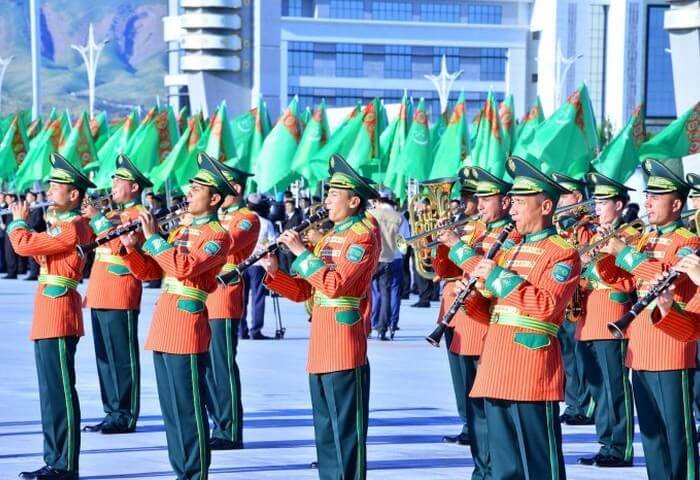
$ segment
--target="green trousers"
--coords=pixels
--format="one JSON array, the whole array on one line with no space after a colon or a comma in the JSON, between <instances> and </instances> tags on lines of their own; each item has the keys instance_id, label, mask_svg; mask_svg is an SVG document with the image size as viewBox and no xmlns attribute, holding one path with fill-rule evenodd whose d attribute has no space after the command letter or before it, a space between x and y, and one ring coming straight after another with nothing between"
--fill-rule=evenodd
<instances>
[{"instance_id":1,"label":"green trousers","mask_svg":"<svg viewBox=\"0 0 700 480\"><path fill-rule=\"evenodd\" d=\"M700 417L700 341L696 341L696 366L694 378L693 395L694 411L696 419Z\"/></svg>"},{"instance_id":2,"label":"green trousers","mask_svg":"<svg viewBox=\"0 0 700 480\"><path fill-rule=\"evenodd\" d=\"M480 357L456 355L458 358L459 365L465 381L465 410L467 422L471 454L474 461L475 467L472 473L472 480L484 480L490 478L490 474L488 438L488 431L483 398L471 398L467 396L472 389Z\"/></svg>"},{"instance_id":3,"label":"green trousers","mask_svg":"<svg viewBox=\"0 0 700 480\"><path fill-rule=\"evenodd\" d=\"M680 480L698 479L698 454L692 408L692 370L655 371L633 371L632 380L635 401L647 472L650 479Z\"/></svg>"},{"instance_id":4,"label":"green trousers","mask_svg":"<svg viewBox=\"0 0 700 480\"><path fill-rule=\"evenodd\" d=\"M128 429L135 428L139 413L140 403L140 366L138 332L138 310L120 310L92 309L91 314L98 376L103 407L106 416L105 423Z\"/></svg>"},{"instance_id":5,"label":"green trousers","mask_svg":"<svg viewBox=\"0 0 700 480\"><path fill-rule=\"evenodd\" d=\"M454 334L453 328L446 328L444 336L448 359L449 366L458 414L462 422L462 429L461 433L469 435L469 427L467 419L467 397L473 383L473 376L471 379L471 383L468 377L468 373L460 360L460 355L450 352L449 348ZM467 389L467 383L470 383L469 389Z\"/></svg>"},{"instance_id":6,"label":"green trousers","mask_svg":"<svg viewBox=\"0 0 700 480\"><path fill-rule=\"evenodd\" d=\"M565 398L566 408L564 413L572 416L579 415L587 417L593 417L595 404L590 393L588 385L584 373L583 360L578 350L578 343L575 338L576 324L565 319L560 328L557 336L560 342L565 372Z\"/></svg>"},{"instance_id":7,"label":"green trousers","mask_svg":"<svg viewBox=\"0 0 700 480\"><path fill-rule=\"evenodd\" d=\"M207 480L210 462L209 429L205 404L205 372L208 361L208 353L183 355L154 352L154 363L158 392L164 423L170 462L179 480Z\"/></svg>"},{"instance_id":8,"label":"green trousers","mask_svg":"<svg viewBox=\"0 0 700 480\"><path fill-rule=\"evenodd\" d=\"M77 472L79 468L80 436L80 409L75 384L75 371L74 358L79 337L60 337L56 338L38 340L34 342L35 358L37 368L42 427L44 442L44 462L55 469Z\"/></svg>"},{"instance_id":9,"label":"green trousers","mask_svg":"<svg viewBox=\"0 0 700 480\"><path fill-rule=\"evenodd\" d=\"M315 438L320 480L365 480L367 467L366 456L366 444L368 425L370 369L368 364L351 370L320 374L309 374L309 381L312 404Z\"/></svg>"},{"instance_id":10,"label":"green trousers","mask_svg":"<svg viewBox=\"0 0 700 480\"><path fill-rule=\"evenodd\" d=\"M519 402L486 398L485 409L488 427L489 450L491 461L491 479L499 480L564 480L566 476L562 448L562 440L561 425L558 418L559 412L558 402Z\"/></svg>"},{"instance_id":11,"label":"green trousers","mask_svg":"<svg viewBox=\"0 0 700 480\"><path fill-rule=\"evenodd\" d=\"M219 438L235 442L243 442L243 410L241 398L241 385L239 368L236 362L236 357L238 338L239 319L214 319L209 322L212 334L209 355L210 361L207 366L206 373L207 394L206 399L208 413L212 419L214 426L212 433L212 438Z\"/></svg>"},{"instance_id":12,"label":"green trousers","mask_svg":"<svg viewBox=\"0 0 700 480\"><path fill-rule=\"evenodd\" d=\"M629 370L625 365L625 359L627 351L627 341L611 340L580 341L578 347L584 362L585 377L588 381L590 390L596 405L595 416L596 431L601 448L599 454L609 456L631 462L633 455L634 413L629 376Z\"/></svg>"}]
</instances>

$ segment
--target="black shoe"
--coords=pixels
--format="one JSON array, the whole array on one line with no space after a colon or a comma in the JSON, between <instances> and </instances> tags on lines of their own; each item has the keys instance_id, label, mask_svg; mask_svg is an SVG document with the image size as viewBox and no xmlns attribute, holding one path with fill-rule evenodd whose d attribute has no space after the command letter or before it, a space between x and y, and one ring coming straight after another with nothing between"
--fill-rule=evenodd
<instances>
[{"instance_id":1,"label":"black shoe","mask_svg":"<svg viewBox=\"0 0 700 480\"><path fill-rule=\"evenodd\" d=\"M598 461L602 458L604 458L604 456L599 453L595 455L590 457L581 457L577 459L577 463L583 465L596 465Z\"/></svg>"},{"instance_id":2,"label":"black shoe","mask_svg":"<svg viewBox=\"0 0 700 480\"><path fill-rule=\"evenodd\" d=\"M246 333L241 334L240 338L243 339L250 339L249 333L246 332Z\"/></svg>"},{"instance_id":3,"label":"black shoe","mask_svg":"<svg viewBox=\"0 0 700 480\"><path fill-rule=\"evenodd\" d=\"M574 426L587 425L592 425L595 423L594 418L581 415L573 415L575 416L570 416L564 421L568 425Z\"/></svg>"},{"instance_id":4,"label":"black shoe","mask_svg":"<svg viewBox=\"0 0 700 480\"><path fill-rule=\"evenodd\" d=\"M386 332L384 332L380 334L379 339L381 341L389 341L390 339L386 336Z\"/></svg>"},{"instance_id":5,"label":"black shoe","mask_svg":"<svg viewBox=\"0 0 700 480\"><path fill-rule=\"evenodd\" d=\"M310 468L314 469L318 469L318 462L316 461L312 461L310 464Z\"/></svg>"},{"instance_id":6,"label":"black shoe","mask_svg":"<svg viewBox=\"0 0 700 480\"><path fill-rule=\"evenodd\" d=\"M273 338L262 334L261 332L257 332L253 334L251 338L255 340L269 340Z\"/></svg>"},{"instance_id":7,"label":"black shoe","mask_svg":"<svg viewBox=\"0 0 700 480\"><path fill-rule=\"evenodd\" d=\"M225 439L217 438L212 438L209 442L209 446L211 450L234 450L243 449L243 445L242 441L230 441Z\"/></svg>"},{"instance_id":8,"label":"black shoe","mask_svg":"<svg viewBox=\"0 0 700 480\"><path fill-rule=\"evenodd\" d=\"M101 433L109 435L114 434L123 434L132 433L135 431L135 427L130 428L122 425L110 424L105 423L101 428Z\"/></svg>"},{"instance_id":9,"label":"black shoe","mask_svg":"<svg viewBox=\"0 0 700 480\"><path fill-rule=\"evenodd\" d=\"M428 308L430 307L430 303L428 302L420 302L420 301L411 305L411 307L418 308Z\"/></svg>"},{"instance_id":10,"label":"black shoe","mask_svg":"<svg viewBox=\"0 0 700 480\"><path fill-rule=\"evenodd\" d=\"M598 467L607 468L613 468L630 467L633 465L632 460L626 461L622 458L611 456L603 456L597 460L596 463Z\"/></svg>"},{"instance_id":11,"label":"black shoe","mask_svg":"<svg viewBox=\"0 0 700 480\"><path fill-rule=\"evenodd\" d=\"M29 281L34 281L38 280L38 275L30 275L26 277L22 280Z\"/></svg>"},{"instance_id":12,"label":"black shoe","mask_svg":"<svg viewBox=\"0 0 700 480\"><path fill-rule=\"evenodd\" d=\"M4 279L17 279L17 274L8 274L2 277Z\"/></svg>"},{"instance_id":13,"label":"black shoe","mask_svg":"<svg viewBox=\"0 0 700 480\"><path fill-rule=\"evenodd\" d=\"M395 329L391 328L393 329L390 329L390 339L393 340L395 335Z\"/></svg>"},{"instance_id":14,"label":"black shoe","mask_svg":"<svg viewBox=\"0 0 700 480\"><path fill-rule=\"evenodd\" d=\"M442 439L443 443L455 443L461 445L470 445L469 435L465 433L460 433L459 435L451 436L444 436Z\"/></svg>"},{"instance_id":15,"label":"black shoe","mask_svg":"<svg viewBox=\"0 0 700 480\"><path fill-rule=\"evenodd\" d=\"M104 421L100 422L100 423L92 425L87 425L82 428L83 433L84 432L98 432L102 431L103 426L105 426L105 422Z\"/></svg>"},{"instance_id":16,"label":"black shoe","mask_svg":"<svg viewBox=\"0 0 700 480\"><path fill-rule=\"evenodd\" d=\"M68 471L55 469L49 466L45 466L38 470L29 472L21 472L18 477L24 479L47 480L77 480L79 477L77 472Z\"/></svg>"}]
</instances>

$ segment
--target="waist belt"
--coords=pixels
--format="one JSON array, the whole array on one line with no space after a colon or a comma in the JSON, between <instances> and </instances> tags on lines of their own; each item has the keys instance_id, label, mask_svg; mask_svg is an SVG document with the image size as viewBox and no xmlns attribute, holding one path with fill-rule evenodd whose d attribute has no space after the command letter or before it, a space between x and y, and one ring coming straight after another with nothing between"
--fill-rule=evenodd
<instances>
[{"instance_id":1,"label":"waist belt","mask_svg":"<svg viewBox=\"0 0 700 480\"><path fill-rule=\"evenodd\" d=\"M122 257L108 253L104 253L97 250L95 257L95 261L100 262L111 264L120 265L126 266L126 265Z\"/></svg>"},{"instance_id":2,"label":"waist belt","mask_svg":"<svg viewBox=\"0 0 700 480\"><path fill-rule=\"evenodd\" d=\"M44 274L40 274L38 280L40 284L56 286L64 287L75 290L78 286L79 282L70 278L57 275Z\"/></svg>"},{"instance_id":3,"label":"waist belt","mask_svg":"<svg viewBox=\"0 0 700 480\"><path fill-rule=\"evenodd\" d=\"M359 308L361 300L361 297L348 297L330 298L326 296L319 293L314 294L314 304L323 307L340 307Z\"/></svg>"},{"instance_id":4,"label":"waist belt","mask_svg":"<svg viewBox=\"0 0 700 480\"><path fill-rule=\"evenodd\" d=\"M198 300L205 303L209 294L202 290L192 287L188 287L182 284L182 282L172 277L165 277L163 280L162 292L186 297L192 299Z\"/></svg>"},{"instance_id":5,"label":"waist belt","mask_svg":"<svg viewBox=\"0 0 700 480\"><path fill-rule=\"evenodd\" d=\"M236 269L238 265L234 263L225 263L222 268L221 271L221 273L227 273L232 271Z\"/></svg>"},{"instance_id":6,"label":"waist belt","mask_svg":"<svg viewBox=\"0 0 700 480\"><path fill-rule=\"evenodd\" d=\"M509 312L498 312L498 307L495 308L490 323L514 326L523 328L547 335L556 336L560 326L547 322Z\"/></svg>"}]
</instances>

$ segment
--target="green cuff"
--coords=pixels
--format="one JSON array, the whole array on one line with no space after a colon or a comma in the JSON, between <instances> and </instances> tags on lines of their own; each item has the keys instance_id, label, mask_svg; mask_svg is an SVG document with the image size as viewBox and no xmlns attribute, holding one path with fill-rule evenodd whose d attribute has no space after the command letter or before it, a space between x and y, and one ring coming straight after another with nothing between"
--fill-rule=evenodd
<instances>
[{"instance_id":1,"label":"green cuff","mask_svg":"<svg viewBox=\"0 0 700 480\"><path fill-rule=\"evenodd\" d=\"M458 241L456 244L451 247L448 256L450 260L458 266L462 264L472 257L476 255L475 250L468 246L462 241Z\"/></svg>"},{"instance_id":2,"label":"green cuff","mask_svg":"<svg viewBox=\"0 0 700 480\"><path fill-rule=\"evenodd\" d=\"M161 253L174 247L170 244L159 235L157 234L152 234L146 241L143 246L143 250L150 256L156 256Z\"/></svg>"},{"instance_id":3,"label":"green cuff","mask_svg":"<svg viewBox=\"0 0 700 480\"><path fill-rule=\"evenodd\" d=\"M325 266L325 263L319 258L313 255L310 251L306 250L296 258L291 267L293 271L299 274L302 278L307 279L313 275L316 272Z\"/></svg>"},{"instance_id":4,"label":"green cuff","mask_svg":"<svg viewBox=\"0 0 700 480\"><path fill-rule=\"evenodd\" d=\"M111 229L112 227L111 221L102 213L98 213L90 220L89 224L95 234L99 235Z\"/></svg>"},{"instance_id":5,"label":"green cuff","mask_svg":"<svg viewBox=\"0 0 700 480\"><path fill-rule=\"evenodd\" d=\"M489 292L500 299L506 297L519 285L526 280L522 277L506 269L496 266L489 275L486 280L485 285Z\"/></svg>"},{"instance_id":6,"label":"green cuff","mask_svg":"<svg viewBox=\"0 0 700 480\"><path fill-rule=\"evenodd\" d=\"M614 263L619 267L631 273L642 263L649 259L645 254L638 252L633 248L629 246L625 246L617 256Z\"/></svg>"},{"instance_id":7,"label":"green cuff","mask_svg":"<svg viewBox=\"0 0 700 480\"><path fill-rule=\"evenodd\" d=\"M19 228L22 228L27 230L31 230L29 226L25 220L12 220L8 225L6 229L6 231L8 234L15 230Z\"/></svg>"}]
</instances>

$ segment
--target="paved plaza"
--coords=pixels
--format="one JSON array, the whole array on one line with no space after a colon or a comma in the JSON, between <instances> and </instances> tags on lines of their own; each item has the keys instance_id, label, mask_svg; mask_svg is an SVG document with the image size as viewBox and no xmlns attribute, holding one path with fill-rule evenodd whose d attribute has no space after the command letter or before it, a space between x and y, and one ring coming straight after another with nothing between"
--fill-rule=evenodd
<instances>
[{"instance_id":1,"label":"paved plaza","mask_svg":"<svg viewBox=\"0 0 700 480\"><path fill-rule=\"evenodd\" d=\"M468 448L440 443L442 435L459 433L460 425L456 412L444 347L439 349L429 346L423 338L434 327L438 304L430 309L413 309L405 300L401 312L400 329L394 342L370 341L371 384L368 450L369 479L467 479L473 466ZM280 303L286 335L282 341L240 341L238 359L242 374L245 416L244 451L213 451L210 479L315 479L318 474L307 467L315 457L310 401L305 366L308 332L307 317L302 305L281 299ZM0 479L14 478L20 470L32 470L42 465L42 442L37 384L32 346L28 338L35 287L35 282L2 280L0 284L0 333ZM151 353L142 351L142 376L141 415L136 434L109 436L83 432L80 465L81 479L146 479L173 478L168 460L163 425L158 404ZM611 470L576 465L577 457L598 452L593 426L564 427L564 448L568 479L646 479L639 433L636 427L634 468ZM86 336L80 340L76 359L77 385L84 424L98 422L102 416L90 324L86 321ZM139 329L142 346L147 332L157 291L145 289ZM274 335L274 320L271 301L268 297L265 334Z\"/></svg>"}]
</instances>

